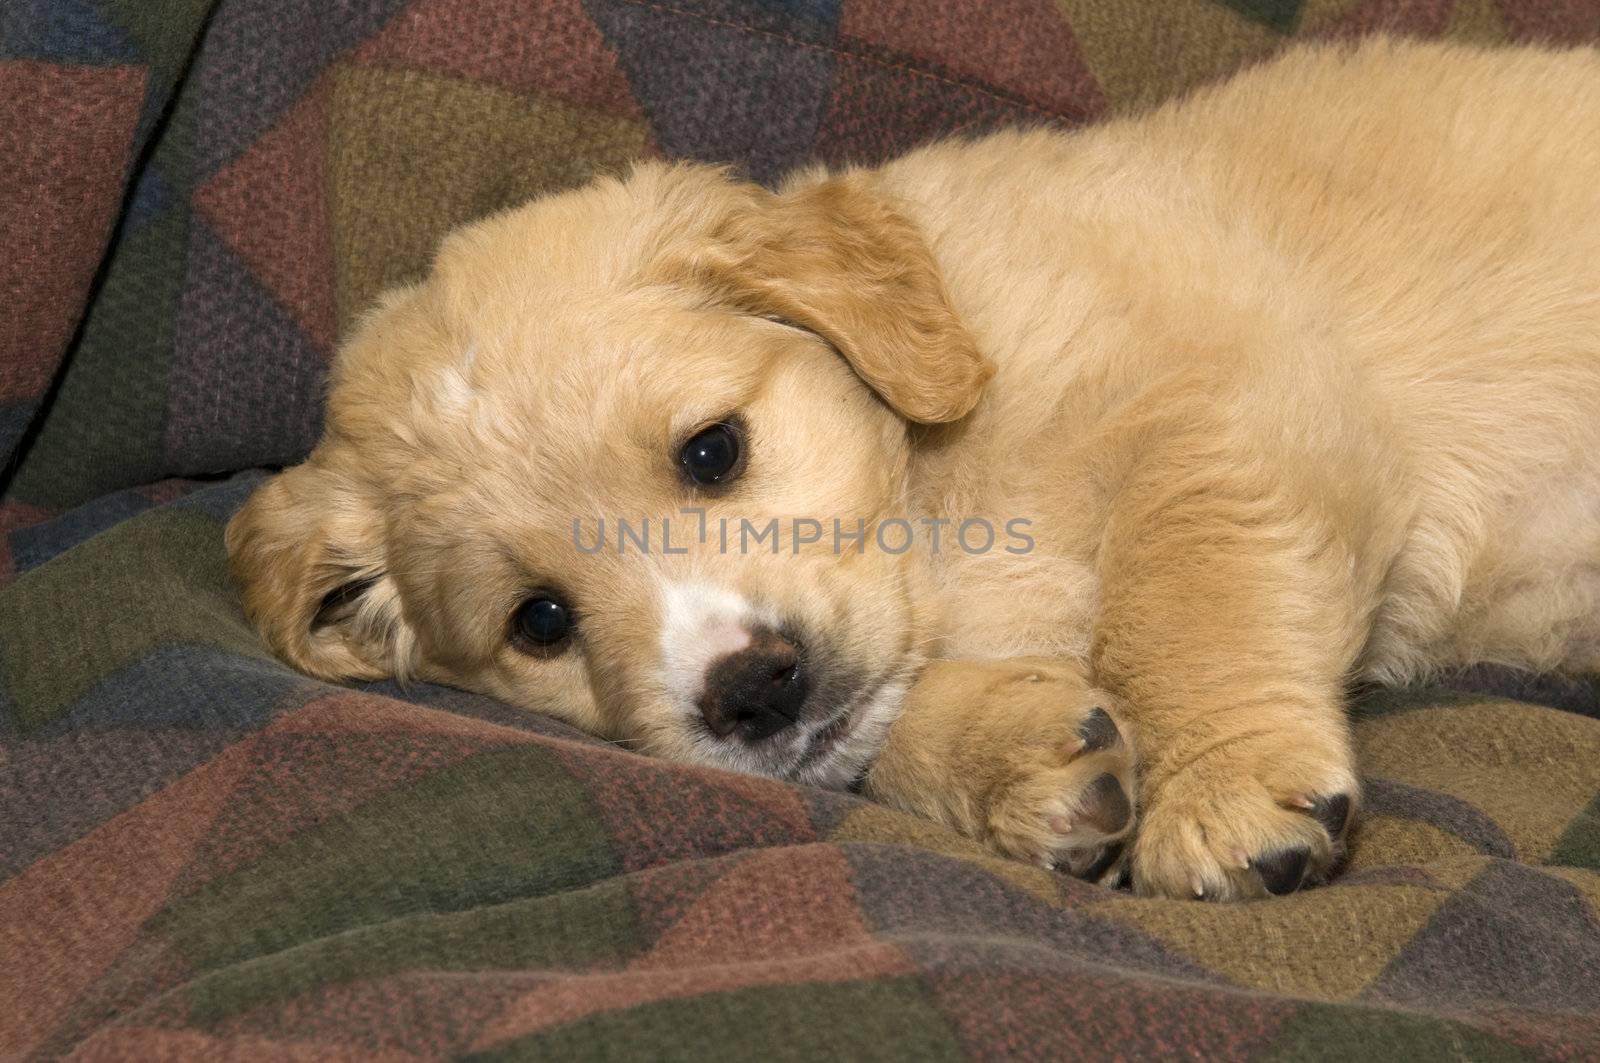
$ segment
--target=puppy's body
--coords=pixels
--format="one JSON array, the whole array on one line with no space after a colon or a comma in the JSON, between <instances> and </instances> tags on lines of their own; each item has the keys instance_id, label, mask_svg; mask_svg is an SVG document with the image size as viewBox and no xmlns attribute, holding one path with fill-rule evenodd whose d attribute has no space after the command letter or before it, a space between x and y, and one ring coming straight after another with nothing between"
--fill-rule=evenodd
<instances>
[{"instance_id":1,"label":"puppy's body","mask_svg":"<svg viewBox=\"0 0 1600 1063\"><path fill-rule=\"evenodd\" d=\"M1335 706L1348 677L1403 682L1436 667L1490 660L1536 669L1600 667L1600 62L1593 53L1495 53L1380 45L1297 55L1150 116L1065 138L1042 133L1000 135L974 145L937 145L885 167L882 177L928 234L958 312L1000 368L976 411L959 425L930 432L913 475L928 509L1039 514L1036 537L1051 548L1023 561L945 555L949 656L1067 655L1128 698L1143 745L1143 876L1211 892L1243 891L1227 857L1287 847L1236 825L1273 816L1265 801L1217 799L1259 780L1274 804L1352 788Z\"/></svg>"},{"instance_id":2,"label":"puppy's body","mask_svg":"<svg viewBox=\"0 0 1600 1063\"><path fill-rule=\"evenodd\" d=\"M1154 114L1074 134L1019 132L928 147L875 171L803 174L776 198L707 170L655 167L480 223L449 240L427 284L395 294L340 354L326 437L311 461L264 488L229 531L247 607L277 650L306 670L329 676L418 673L549 711L660 753L839 785L877 758L866 785L888 801L948 820L1014 854L1084 869L1130 828L1125 794L1137 742L1141 816L1133 879L1146 892L1232 896L1295 888L1334 864L1357 784L1339 701L1348 678L1404 679L1443 665L1490 659L1535 668L1600 667L1600 61L1593 52L1479 51L1384 43L1301 51ZM798 551L795 557L578 555L567 534L575 517L666 515L694 503L723 516L1031 520L1032 553ZM715 661L789 641L813 675L808 706L774 737L714 740L699 722ZM727 492L687 493L667 457L695 427L731 417L746 427L750 463ZM556 586L581 621L562 653L531 654L507 637L507 618L535 588ZM341 584L363 592L351 607L317 608ZM1114 727L1080 673L1111 690Z\"/></svg>"},{"instance_id":3,"label":"puppy's body","mask_svg":"<svg viewBox=\"0 0 1600 1063\"><path fill-rule=\"evenodd\" d=\"M1299 54L1152 115L1064 137L1040 131L926 148L883 168L883 180L928 234L957 310L1000 369L971 418L921 450L914 478L929 509L1039 514L1038 538L1083 565L1076 578L1051 564L964 565L951 553L959 601L951 649L960 655L1083 651L1095 606L1097 558L1125 467L1164 433L1197 431L1244 465L1270 461L1274 492L1293 497L1313 524L1332 523L1350 562L1352 667L1371 679L1401 681L1441 665L1490 660L1535 668L1600 665L1600 261L1600 64L1592 51L1556 55L1380 45ZM1042 604L1027 626L992 621L1015 612L1016 595ZM1218 477L1254 471L1212 467Z\"/></svg>"}]
</instances>

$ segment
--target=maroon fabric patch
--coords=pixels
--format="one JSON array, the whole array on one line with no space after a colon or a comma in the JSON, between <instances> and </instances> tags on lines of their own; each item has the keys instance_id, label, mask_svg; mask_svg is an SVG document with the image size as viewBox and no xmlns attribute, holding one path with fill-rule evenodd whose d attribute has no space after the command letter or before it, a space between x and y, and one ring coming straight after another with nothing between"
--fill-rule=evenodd
<instances>
[{"instance_id":1,"label":"maroon fabric patch","mask_svg":"<svg viewBox=\"0 0 1600 1063\"><path fill-rule=\"evenodd\" d=\"M1498 6L1508 28L1517 38L1567 43L1577 40L1592 40L1600 36L1600 5L1591 0L1500 0Z\"/></svg>"},{"instance_id":2,"label":"maroon fabric patch","mask_svg":"<svg viewBox=\"0 0 1600 1063\"><path fill-rule=\"evenodd\" d=\"M594 795L596 810L630 872L677 860L717 855L741 849L816 841L807 811L791 787L765 779L654 761L627 754L562 744L553 749L566 768Z\"/></svg>"},{"instance_id":3,"label":"maroon fabric patch","mask_svg":"<svg viewBox=\"0 0 1600 1063\"><path fill-rule=\"evenodd\" d=\"M1321 28L1321 32L1329 36L1355 37L1383 31L1428 36L1436 35L1443 31L1455 5L1454 0L1362 0Z\"/></svg>"},{"instance_id":4,"label":"maroon fabric patch","mask_svg":"<svg viewBox=\"0 0 1600 1063\"><path fill-rule=\"evenodd\" d=\"M1290 1000L1250 996L1233 990L1204 990L1128 979L1108 970L987 972L972 970L924 973L924 981L932 988L974 1059L999 1061L1107 1058L1132 1059L1246 1059L1266 1044L1297 1008Z\"/></svg>"},{"instance_id":5,"label":"maroon fabric patch","mask_svg":"<svg viewBox=\"0 0 1600 1063\"><path fill-rule=\"evenodd\" d=\"M304 332L323 353L331 355L336 339L333 254L328 197L326 80L311 90L243 155L226 166L194 193L196 208L294 318Z\"/></svg>"},{"instance_id":6,"label":"maroon fabric patch","mask_svg":"<svg viewBox=\"0 0 1600 1063\"><path fill-rule=\"evenodd\" d=\"M631 92L615 52L576 0L418 0L354 52L357 60L370 64L454 74L466 79L513 89L537 91L614 114L642 120L643 116Z\"/></svg>"},{"instance_id":7,"label":"maroon fabric patch","mask_svg":"<svg viewBox=\"0 0 1600 1063\"><path fill-rule=\"evenodd\" d=\"M1105 100L1083 60L1070 27L1050 0L955 0L931 9L919 0L859 0L844 7L840 35L936 65L955 79L968 78L1013 94L1021 101L1051 113L1081 118L1104 110Z\"/></svg>"},{"instance_id":8,"label":"maroon fabric patch","mask_svg":"<svg viewBox=\"0 0 1600 1063\"><path fill-rule=\"evenodd\" d=\"M132 66L63 66L30 61L0 62L0 204L0 307L0 404L35 397L45 390L78 321L118 209L133 135L143 103L147 70Z\"/></svg>"}]
</instances>

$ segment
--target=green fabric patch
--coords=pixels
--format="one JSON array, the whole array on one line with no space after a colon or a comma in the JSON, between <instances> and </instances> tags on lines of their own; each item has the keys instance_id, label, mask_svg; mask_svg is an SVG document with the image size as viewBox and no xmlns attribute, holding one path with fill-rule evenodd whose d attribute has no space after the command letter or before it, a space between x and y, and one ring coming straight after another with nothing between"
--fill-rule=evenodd
<instances>
[{"instance_id":1,"label":"green fabric patch","mask_svg":"<svg viewBox=\"0 0 1600 1063\"><path fill-rule=\"evenodd\" d=\"M162 84L169 86L176 81L195 44L201 29L217 0L170 0L156 5L144 0L112 0L106 5L111 18L130 33L155 69Z\"/></svg>"},{"instance_id":2,"label":"green fabric patch","mask_svg":"<svg viewBox=\"0 0 1600 1063\"><path fill-rule=\"evenodd\" d=\"M514 1041L468 1058L485 1061L542 1060L613 1060L692 1059L708 1063L719 1060L775 1060L929 1061L966 1059L947 1022L914 978L897 978L866 982L822 983L759 987L649 1004L601 1014Z\"/></svg>"},{"instance_id":3,"label":"green fabric patch","mask_svg":"<svg viewBox=\"0 0 1600 1063\"><path fill-rule=\"evenodd\" d=\"M1598 796L1571 821L1556 844L1546 863L1555 866L1568 866L1600 871L1600 796Z\"/></svg>"},{"instance_id":4,"label":"green fabric patch","mask_svg":"<svg viewBox=\"0 0 1600 1063\"><path fill-rule=\"evenodd\" d=\"M213 1022L256 1005L322 987L413 971L457 971L589 967L598 961L623 959L638 947L626 879L615 878L587 888L454 913L408 916L315 941L217 971L188 985L186 994L193 1018Z\"/></svg>"},{"instance_id":5,"label":"green fabric patch","mask_svg":"<svg viewBox=\"0 0 1600 1063\"><path fill-rule=\"evenodd\" d=\"M183 202L187 204L194 185L194 149L200 104L203 95L197 84L198 79L190 79L180 83L151 162Z\"/></svg>"},{"instance_id":6,"label":"green fabric patch","mask_svg":"<svg viewBox=\"0 0 1600 1063\"><path fill-rule=\"evenodd\" d=\"M620 864L587 795L547 748L531 745L485 753L373 801L273 848L262 859L171 904L153 923L196 967L209 970L288 949L332 934L430 912L455 912L578 888L620 873ZM596 946L602 954L618 950L617 938L610 936Z\"/></svg>"},{"instance_id":7,"label":"green fabric patch","mask_svg":"<svg viewBox=\"0 0 1600 1063\"><path fill-rule=\"evenodd\" d=\"M264 660L270 659L243 615L228 574L221 525L210 516L179 509L156 509L142 514L67 551L16 580L0 597L0 679L16 708L18 728L26 734L48 723L103 679L155 649L179 645L199 645Z\"/></svg>"},{"instance_id":8,"label":"green fabric patch","mask_svg":"<svg viewBox=\"0 0 1600 1063\"><path fill-rule=\"evenodd\" d=\"M1269 28L1286 35L1294 33L1299 19L1304 0L1217 0L1222 4Z\"/></svg>"},{"instance_id":9,"label":"green fabric patch","mask_svg":"<svg viewBox=\"0 0 1600 1063\"><path fill-rule=\"evenodd\" d=\"M329 137L340 149L329 156L328 171L340 324L347 328L357 315L370 309L380 292L396 284L414 281L426 273L441 236L457 225L549 192L579 185L598 173L618 171L646 151L650 133L641 124L555 98L413 70L397 70L376 66L334 67L329 105Z\"/></svg>"},{"instance_id":10,"label":"green fabric patch","mask_svg":"<svg viewBox=\"0 0 1600 1063\"><path fill-rule=\"evenodd\" d=\"M110 261L110 267L84 322L82 335L71 356L71 370L62 376L59 391L9 489L18 499L45 507L65 509L129 485L154 481L162 477L162 437L175 316L187 230L186 214L176 207L123 237Z\"/></svg>"},{"instance_id":11,"label":"green fabric patch","mask_svg":"<svg viewBox=\"0 0 1600 1063\"><path fill-rule=\"evenodd\" d=\"M1298 1063L1321 1060L1342 1063L1352 1060L1394 1059L1415 1063L1474 1061L1478 1063L1518 1063L1530 1058L1517 1048L1466 1025L1444 1019L1371 1008L1325 1004L1305 1004L1277 1034L1269 1050L1258 1058L1259 1063L1278 1061Z\"/></svg>"}]
</instances>

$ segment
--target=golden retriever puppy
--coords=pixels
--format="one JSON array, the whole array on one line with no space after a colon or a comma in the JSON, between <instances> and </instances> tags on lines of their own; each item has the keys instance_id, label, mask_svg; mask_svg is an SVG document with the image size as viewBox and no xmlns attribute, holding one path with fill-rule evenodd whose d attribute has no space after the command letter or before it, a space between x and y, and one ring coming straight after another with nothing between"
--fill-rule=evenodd
<instances>
[{"instance_id":1,"label":"golden retriever puppy","mask_svg":"<svg viewBox=\"0 0 1600 1063\"><path fill-rule=\"evenodd\" d=\"M655 164L477 222L448 237L425 281L386 295L337 356L324 438L308 461L265 484L229 526L228 543L247 612L276 653L316 677L420 677L483 692L660 755L867 793L958 827L1011 855L1104 878L1122 841L1133 886L1143 894L1229 898L1288 892L1331 873L1359 792L1340 696L1349 679L1405 680L1457 662L1496 661L1537 669L1600 668L1600 59L1595 51L1500 50L1380 41L1301 49L1148 115L1068 134L1037 129L936 144L877 169L803 172L774 194L707 166Z\"/></svg>"}]
</instances>

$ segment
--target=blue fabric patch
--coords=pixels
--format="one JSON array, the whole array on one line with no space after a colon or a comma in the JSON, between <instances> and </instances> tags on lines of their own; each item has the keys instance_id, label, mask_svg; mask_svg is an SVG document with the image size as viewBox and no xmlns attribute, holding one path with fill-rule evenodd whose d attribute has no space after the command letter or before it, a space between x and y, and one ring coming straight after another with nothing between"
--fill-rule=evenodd
<instances>
[{"instance_id":1,"label":"blue fabric patch","mask_svg":"<svg viewBox=\"0 0 1600 1063\"><path fill-rule=\"evenodd\" d=\"M95 0L5 0L0 5L0 58L44 60L85 64L105 64L143 63L144 59L132 38L114 22Z\"/></svg>"}]
</instances>

